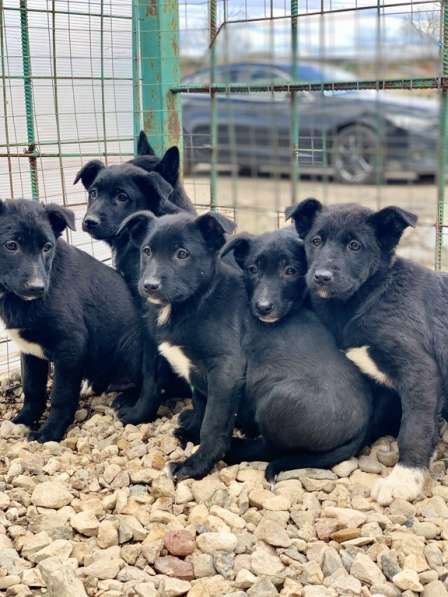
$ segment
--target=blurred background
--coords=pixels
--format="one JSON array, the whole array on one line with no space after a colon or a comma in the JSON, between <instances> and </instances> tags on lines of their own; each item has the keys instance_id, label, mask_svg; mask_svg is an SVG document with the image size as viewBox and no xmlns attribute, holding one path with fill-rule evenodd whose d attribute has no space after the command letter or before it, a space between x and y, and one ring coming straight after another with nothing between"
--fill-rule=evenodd
<instances>
[{"instance_id":1,"label":"blurred background","mask_svg":"<svg viewBox=\"0 0 448 597\"><path fill-rule=\"evenodd\" d=\"M444 244L447 133L448 13L444 2L375 0L144 0L0 0L0 198L28 198L63 203L76 210L78 231L69 234L68 240L106 262L110 257L107 246L82 234L80 223L86 207L86 194L81 185L72 186L77 171L87 160L99 157L109 164L132 158L137 134L143 127L159 155L174 143L181 148L185 188L199 210L218 208L235 219L240 230L260 232L284 225L283 208L295 201L312 195L324 202L360 202L374 209L394 203L418 213L420 226L405 238L400 252L438 270L447 266ZM5 336L0 341L0 374L9 374L19 365L15 348Z\"/></svg>"}]
</instances>

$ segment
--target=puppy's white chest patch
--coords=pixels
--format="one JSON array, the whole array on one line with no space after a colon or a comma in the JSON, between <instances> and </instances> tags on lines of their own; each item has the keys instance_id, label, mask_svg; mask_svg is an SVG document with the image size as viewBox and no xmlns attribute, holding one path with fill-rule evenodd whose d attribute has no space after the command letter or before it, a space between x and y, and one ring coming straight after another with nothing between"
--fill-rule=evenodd
<instances>
[{"instance_id":1,"label":"puppy's white chest patch","mask_svg":"<svg viewBox=\"0 0 448 597\"><path fill-rule=\"evenodd\" d=\"M352 348L346 351L345 352L346 356L364 373L382 384L392 388L393 385L389 377L379 369L374 361L370 356L368 350L370 346L362 346L364 347Z\"/></svg>"},{"instance_id":2,"label":"puppy's white chest patch","mask_svg":"<svg viewBox=\"0 0 448 597\"><path fill-rule=\"evenodd\" d=\"M192 365L190 359L186 356L181 347L172 345L168 342L163 342L158 347L160 354L165 357L177 374L184 378L189 382Z\"/></svg>"},{"instance_id":3,"label":"puppy's white chest patch","mask_svg":"<svg viewBox=\"0 0 448 597\"><path fill-rule=\"evenodd\" d=\"M19 329L7 329L7 332L10 337L16 344L22 353L29 354L42 359L46 359L43 349L39 344L27 341L28 340L23 339L20 333L22 331Z\"/></svg>"}]
</instances>

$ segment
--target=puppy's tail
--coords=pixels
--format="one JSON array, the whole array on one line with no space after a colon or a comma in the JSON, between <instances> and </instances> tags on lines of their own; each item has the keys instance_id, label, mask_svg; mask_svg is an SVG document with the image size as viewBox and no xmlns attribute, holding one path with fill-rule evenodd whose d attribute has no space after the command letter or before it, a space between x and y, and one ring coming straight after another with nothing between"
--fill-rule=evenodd
<instances>
[{"instance_id":1,"label":"puppy's tail","mask_svg":"<svg viewBox=\"0 0 448 597\"><path fill-rule=\"evenodd\" d=\"M346 443L332 450L324 452L310 452L304 451L282 456L280 456L271 449L262 438L252 439L245 439L233 438L231 448L224 459L228 464L235 464L244 461L260 460L262 461L266 460L271 461L267 468L265 473L266 479L270 482L274 481L276 476L282 471L307 468L321 468L326 469L331 468L337 464L354 456L365 444L365 435L363 433L356 436Z\"/></svg>"},{"instance_id":2,"label":"puppy's tail","mask_svg":"<svg viewBox=\"0 0 448 597\"><path fill-rule=\"evenodd\" d=\"M374 379L368 381L371 385L373 400L372 407L372 411L366 444L370 444L374 442L379 438L383 436L390 435L396 438L400 429L402 414L401 400L398 393L394 390L376 382Z\"/></svg>"}]
</instances>

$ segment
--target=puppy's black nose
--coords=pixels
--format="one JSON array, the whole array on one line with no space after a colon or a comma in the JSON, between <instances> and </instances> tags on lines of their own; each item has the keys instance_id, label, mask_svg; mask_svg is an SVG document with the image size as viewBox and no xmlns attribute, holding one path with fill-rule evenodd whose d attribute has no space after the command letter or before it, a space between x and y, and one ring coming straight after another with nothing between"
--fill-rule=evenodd
<instances>
[{"instance_id":1,"label":"puppy's black nose","mask_svg":"<svg viewBox=\"0 0 448 597\"><path fill-rule=\"evenodd\" d=\"M158 291L161 285L160 280L158 280L153 278L149 278L149 279L144 280L143 286L146 292L153 292Z\"/></svg>"},{"instance_id":2,"label":"puppy's black nose","mask_svg":"<svg viewBox=\"0 0 448 597\"><path fill-rule=\"evenodd\" d=\"M91 215L84 217L83 223L83 227L85 231L92 231L94 230L99 226L100 222L99 218L95 216Z\"/></svg>"},{"instance_id":3,"label":"puppy's black nose","mask_svg":"<svg viewBox=\"0 0 448 597\"><path fill-rule=\"evenodd\" d=\"M333 274L328 270L316 270L314 274L314 281L318 283L319 284L327 284L333 280Z\"/></svg>"},{"instance_id":4,"label":"puppy's black nose","mask_svg":"<svg viewBox=\"0 0 448 597\"><path fill-rule=\"evenodd\" d=\"M273 308L273 304L267 301L257 301L255 305L257 312L261 315L267 315L272 312Z\"/></svg>"},{"instance_id":5,"label":"puppy's black nose","mask_svg":"<svg viewBox=\"0 0 448 597\"><path fill-rule=\"evenodd\" d=\"M25 284L26 294L32 296L40 296L44 294L45 289L45 285L43 281L44 280L37 280L35 281L29 282Z\"/></svg>"}]
</instances>

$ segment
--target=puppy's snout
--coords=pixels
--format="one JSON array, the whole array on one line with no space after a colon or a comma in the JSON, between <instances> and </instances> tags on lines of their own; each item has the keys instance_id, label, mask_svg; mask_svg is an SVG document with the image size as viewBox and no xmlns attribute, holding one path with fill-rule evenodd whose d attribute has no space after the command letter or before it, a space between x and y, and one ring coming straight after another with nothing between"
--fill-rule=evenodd
<instances>
[{"instance_id":1,"label":"puppy's snout","mask_svg":"<svg viewBox=\"0 0 448 597\"><path fill-rule=\"evenodd\" d=\"M43 295L45 291L45 282L41 279L33 279L25 284L25 289L27 295L35 297L39 297Z\"/></svg>"},{"instance_id":2,"label":"puppy's snout","mask_svg":"<svg viewBox=\"0 0 448 597\"><path fill-rule=\"evenodd\" d=\"M267 301L257 301L255 305L257 312L261 315L266 315L270 314L273 310L273 305L271 302Z\"/></svg>"},{"instance_id":3,"label":"puppy's snout","mask_svg":"<svg viewBox=\"0 0 448 597\"><path fill-rule=\"evenodd\" d=\"M320 269L315 271L314 276L314 280L316 283L321 285L328 284L333 281L333 276L332 272L326 269Z\"/></svg>"},{"instance_id":4,"label":"puppy's snout","mask_svg":"<svg viewBox=\"0 0 448 597\"><path fill-rule=\"evenodd\" d=\"M84 218L83 223L83 229L88 232L94 231L100 225L100 221L98 217L93 215L89 215Z\"/></svg>"},{"instance_id":5,"label":"puppy's snout","mask_svg":"<svg viewBox=\"0 0 448 597\"><path fill-rule=\"evenodd\" d=\"M144 290L149 293L158 291L161 287L161 283L159 279L153 278L149 278L144 280L143 285Z\"/></svg>"}]
</instances>

